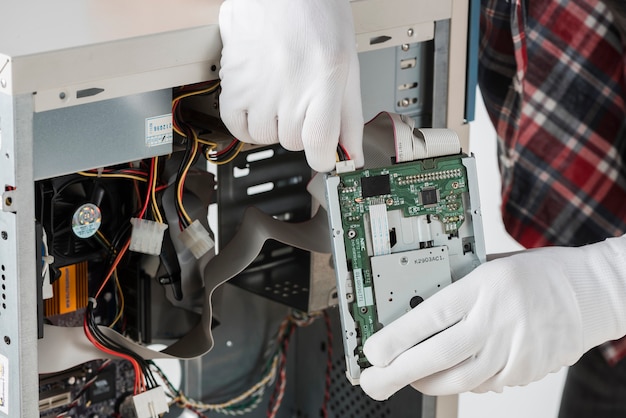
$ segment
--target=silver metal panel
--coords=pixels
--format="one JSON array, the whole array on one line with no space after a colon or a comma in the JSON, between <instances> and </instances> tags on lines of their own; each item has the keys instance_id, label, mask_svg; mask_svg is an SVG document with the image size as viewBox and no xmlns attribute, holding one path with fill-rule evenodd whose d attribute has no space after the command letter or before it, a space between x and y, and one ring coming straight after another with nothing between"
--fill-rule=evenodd
<instances>
[{"instance_id":1,"label":"silver metal panel","mask_svg":"<svg viewBox=\"0 0 626 418\"><path fill-rule=\"evenodd\" d=\"M361 89L364 117L366 121L372 119L381 111L408 114L416 119L417 126L430 126L432 110L432 94L431 87L433 58L431 43L422 42L409 44L403 47L394 47L359 53L359 58L361 70ZM402 69L403 61L415 59L415 65Z\"/></svg>"},{"instance_id":2,"label":"silver metal panel","mask_svg":"<svg viewBox=\"0 0 626 418\"><path fill-rule=\"evenodd\" d=\"M0 181L2 197L0 205L0 356L8 361L8 374L5 369L0 396L4 398L4 404L0 409L0 417L17 417L34 418L38 416L37 325L36 269L34 264L36 247L35 243L34 184L32 176L32 96L28 95L12 97L0 93Z\"/></svg>"},{"instance_id":3,"label":"silver metal panel","mask_svg":"<svg viewBox=\"0 0 626 418\"><path fill-rule=\"evenodd\" d=\"M24 0L17 2L2 2L2 24L0 28L0 51L12 57L31 55L109 42L201 26L211 23L217 23L217 16L221 0L186 0L174 2L166 0L136 0L124 2L115 1L103 2L95 0L59 0L52 2L37 0Z\"/></svg>"},{"instance_id":4,"label":"silver metal panel","mask_svg":"<svg viewBox=\"0 0 626 418\"><path fill-rule=\"evenodd\" d=\"M34 114L34 179L38 180L71 173L82 170L106 166L170 153L172 149L171 142L151 146L147 145L145 139L146 119L171 113L171 90L161 90L67 108L58 109Z\"/></svg>"},{"instance_id":5,"label":"silver metal panel","mask_svg":"<svg viewBox=\"0 0 626 418\"><path fill-rule=\"evenodd\" d=\"M64 0L52 4L41 0L28 0L3 4L3 20L0 26L0 91L14 94L37 92L35 109L42 110L115 97L216 78L221 48L221 41L217 25L217 15L221 2L216 0L208 1L186 0L179 2L136 0L124 3ZM93 87L105 89L102 94L77 100L70 100L76 90ZM68 99L59 101L57 96L64 91Z\"/></svg>"},{"instance_id":6,"label":"silver metal panel","mask_svg":"<svg viewBox=\"0 0 626 418\"><path fill-rule=\"evenodd\" d=\"M414 297L419 297L423 300L433 295L442 288L451 283L450 266L447 246L436 247L390 254L371 258L377 311L380 323L387 326L393 321L412 309L411 302Z\"/></svg>"},{"instance_id":7,"label":"silver metal panel","mask_svg":"<svg viewBox=\"0 0 626 418\"><path fill-rule=\"evenodd\" d=\"M387 0L361 0L357 1L353 0L351 4L355 21L355 30L357 34L368 32L374 32L397 27L408 27L414 23L427 22L431 23L434 21L451 18L452 12L452 0L446 0L434 2L429 0L394 0L392 3Z\"/></svg>"},{"instance_id":8,"label":"silver metal panel","mask_svg":"<svg viewBox=\"0 0 626 418\"><path fill-rule=\"evenodd\" d=\"M339 198L337 189L341 179L337 176L326 177L326 195L328 203L329 228L332 234L333 257L337 283L338 303L342 328L345 332L342 338L347 371L346 376L350 383L354 385L359 384L360 374L360 367L354 352L357 346L357 338L356 325L350 314L350 308L348 304L348 295L355 291L351 288L351 275L347 267L347 259L344 244L344 233L340 208Z\"/></svg>"}]
</instances>

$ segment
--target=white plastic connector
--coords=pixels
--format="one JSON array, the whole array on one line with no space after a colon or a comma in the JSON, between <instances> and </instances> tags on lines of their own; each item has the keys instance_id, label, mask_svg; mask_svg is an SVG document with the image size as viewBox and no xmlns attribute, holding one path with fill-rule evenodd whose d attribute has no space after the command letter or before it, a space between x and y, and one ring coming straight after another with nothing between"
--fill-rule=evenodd
<instances>
[{"instance_id":1,"label":"white plastic connector","mask_svg":"<svg viewBox=\"0 0 626 418\"><path fill-rule=\"evenodd\" d=\"M355 171L355 165L353 160L347 160L343 161L340 161L336 163L336 170L337 174Z\"/></svg>"},{"instance_id":2,"label":"white plastic connector","mask_svg":"<svg viewBox=\"0 0 626 418\"><path fill-rule=\"evenodd\" d=\"M196 259L200 258L214 247L214 241L201 223L196 219L192 224L181 232L179 236L182 243L189 249Z\"/></svg>"},{"instance_id":3,"label":"white plastic connector","mask_svg":"<svg viewBox=\"0 0 626 418\"><path fill-rule=\"evenodd\" d=\"M164 413L169 412L169 408L166 396L162 386L157 387L132 397L137 418L157 418Z\"/></svg>"},{"instance_id":4,"label":"white plastic connector","mask_svg":"<svg viewBox=\"0 0 626 418\"><path fill-rule=\"evenodd\" d=\"M159 255L161 251L164 233L168 226L167 224L136 218L131 218L131 224L133 225L129 250L145 254L154 255Z\"/></svg>"}]
</instances>

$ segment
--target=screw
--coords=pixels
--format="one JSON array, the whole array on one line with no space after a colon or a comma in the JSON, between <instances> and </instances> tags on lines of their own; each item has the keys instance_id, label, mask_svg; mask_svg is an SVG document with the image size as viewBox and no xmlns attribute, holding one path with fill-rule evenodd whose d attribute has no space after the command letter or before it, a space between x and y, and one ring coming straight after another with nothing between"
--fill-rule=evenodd
<instances>
[{"instance_id":1,"label":"screw","mask_svg":"<svg viewBox=\"0 0 626 418\"><path fill-rule=\"evenodd\" d=\"M1 236L3 240L7 240L8 238L8 233L6 231L2 231Z\"/></svg>"},{"instance_id":2,"label":"screw","mask_svg":"<svg viewBox=\"0 0 626 418\"><path fill-rule=\"evenodd\" d=\"M400 263L403 265L407 265L408 263L408 259L407 257L403 257L400 259Z\"/></svg>"},{"instance_id":3,"label":"screw","mask_svg":"<svg viewBox=\"0 0 626 418\"><path fill-rule=\"evenodd\" d=\"M412 37L414 34L414 30L413 28L409 28L407 31L407 36Z\"/></svg>"},{"instance_id":4,"label":"screw","mask_svg":"<svg viewBox=\"0 0 626 418\"><path fill-rule=\"evenodd\" d=\"M402 107L408 107L410 104L410 100L407 98L403 98L405 99L402 99L400 104L401 104Z\"/></svg>"},{"instance_id":5,"label":"screw","mask_svg":"<svg viewBox=\"0 0 626 418\"><path fill-rule=\"evenodd\" d=\"M4 79L0 79L0 85L2 88L6 88L7 86L7 81Z\"/></svg>"},{"instance_id":6,"label":"screw","mask_svg":"<svg viewBox=\"0 0 626 418\"><path fill-rule=\"evenodd\" d=\"M65 92L61 92L59 95L59 97L62 101L63 100L66 98L66 94Z\"/></svg>"},{"instance_id":7,"label":"screw","mask_svg":"<svg viewBox=\"0 0 626 418\"><path fill-rule=\"evenodd\" d=\"M350 229L347 234L347 235L349 239L353 239L355 238L357 234L355 230L351 229Z\"/></svg>"},{"instance_id":8,"label":"screw","mask_svg":"<svg viewBox=\"0 0 626 418\"><path fill-rule=\"evenodd\" d=\"M409 44L403 44L401 47L402 51L408 51L410 48Z\"/></svg>"},{"instance_id":9,"label":"screw","mask_svg":"<svg viewBox=\"0 0 626 418\"><path fill-rule=\"evenodd\" d=\"M4 342L8 345L12 344L11 343L11 339L7 336L4 337Z\"/></svg>"}]
</instances>

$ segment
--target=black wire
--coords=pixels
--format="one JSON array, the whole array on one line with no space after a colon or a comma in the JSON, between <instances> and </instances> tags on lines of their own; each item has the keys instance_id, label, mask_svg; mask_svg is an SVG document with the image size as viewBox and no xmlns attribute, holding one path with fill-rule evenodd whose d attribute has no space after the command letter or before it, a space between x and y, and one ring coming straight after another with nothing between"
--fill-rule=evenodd
<instances>
[{"instance_id":1,"label":"black wire","mask_svg":"<svg viewBox=\"0 0 626 418\"><path fill-rule=\"evenodd\" d=\"M240 141L239 141L235 139L236 142L228 149L225 153L221 154L215 158L211 158L210 160L216 162L224 161L229 159L238 153L239 145Z\"/></svg>"},{"instance_id":2,"label":"black wire","mask_svg":"<svg viewBox=\"0 0 626 418\"><path fill-rule=\"evenodd\" d=\"M159 385L158 384L152 373L146 360L135 352L115 342L102 333L95 321L93 313L93 303L91 300L88 305L86 314L87 316L87 325L92 335L99 343L108 349L123 354L132 358L138 363L146 379L146 383L149 390Z\"/></svg>"},{"instance_id":3,"label":"black wire","mask_svg":"<svg viewBox=\"0 0 626 418\"><path fill-rule=\"evenodd\" d=\"M193 146L193 134L189 125L184 123L179 125L187 136L186 146L183 157L177 171L176 185L175 183L176 191L178 190L181 182L184 169L191 160L191 167L197 161L198 153L192 154ZM183 227L186 228L190 225L182 213L182 209L179 202L178 196L176 196L175 205L179 220Z\"/></svg>"},{"instance_id":4,"label":"black wire","mask_svg":"<svg viewBox=\"0 0 626 418\"><path fill-rule=\"evenodd\" d=\"M337 148L337 153L340 161L345 161L347 160L347 156L344 151L344 148L340 145L338 143Z\"/></svg>"}]
</instances>

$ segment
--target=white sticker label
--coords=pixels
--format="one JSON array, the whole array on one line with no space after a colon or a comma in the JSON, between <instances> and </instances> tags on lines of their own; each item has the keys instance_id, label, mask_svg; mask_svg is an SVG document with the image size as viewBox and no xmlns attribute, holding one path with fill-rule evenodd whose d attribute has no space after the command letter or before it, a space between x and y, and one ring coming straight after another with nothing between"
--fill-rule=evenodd
<instances>
[{"instance_id":1,"label":"white sticker label","mask_svg":"<svg viewBox=\"0 0 626 418\"><path fill-rule=\"evenodd\" d=\"M8 358L0 354L0 413L4 414L9 415L9 406L8 404L9 400L8 396L9 386L9 381Z\"/></svg>"},{"instance_id":2,"label":"white sticker label","mask_svg":"<svg viewBox=\"0 0 626 418\"><path fill-rule=\"evenodd\" d=\"M145 119L145 144L149 147L172 143L173 141L173 137L172 114L162 115Z\"/></svg>"},{"instance_id":3,"label":"white sticker label","mask_svg":"<svg viewBox=\"0 0 626 418\"><path fill-rule=\"evenodd\" d=\"M355 269L353 273L354 277L356 296L357 307L369 306L373 305L373 295L371 287L365 287L363 279L362 270L360 269Z\"/></svg>"}]
</instances>

